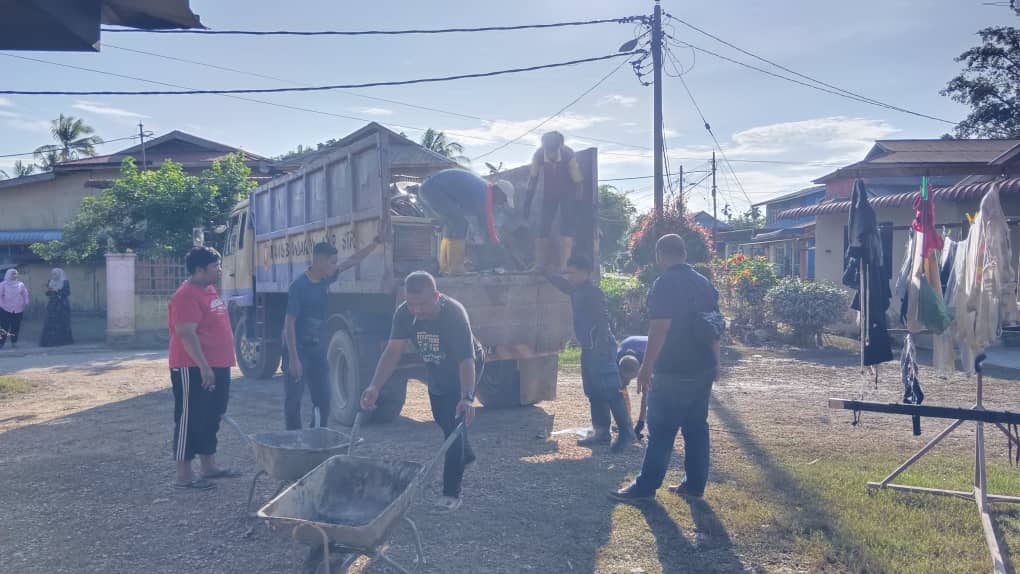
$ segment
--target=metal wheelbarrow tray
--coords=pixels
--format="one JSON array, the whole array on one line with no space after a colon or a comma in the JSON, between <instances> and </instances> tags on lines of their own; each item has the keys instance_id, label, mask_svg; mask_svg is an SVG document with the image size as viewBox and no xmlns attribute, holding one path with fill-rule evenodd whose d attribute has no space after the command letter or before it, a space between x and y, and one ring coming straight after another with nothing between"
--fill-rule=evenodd
<instances>
[{"instance_id":1,"label":"metal wheelbarrow tray","mask_svg":"<svg viewBox=\"0 0 1020 574\"><path fill-rule=\"evenodd\" d=\"M258 511L259 517L293 524L293 540L315 547L322 547L326 574L331 574L330 547L342 554L339 572L344 572L359 554L380 559L400 572L407 574L407 570L385 555L385 546L395 526L402 521L410 526L414 535L419 564L425 561L422 543L417 526L405 515L437 463L460 434L460 426L444 443L439 452L427 465L410 462L385 461L346 455L333 456L290 486Z\"/></svg>"}]
</instances>

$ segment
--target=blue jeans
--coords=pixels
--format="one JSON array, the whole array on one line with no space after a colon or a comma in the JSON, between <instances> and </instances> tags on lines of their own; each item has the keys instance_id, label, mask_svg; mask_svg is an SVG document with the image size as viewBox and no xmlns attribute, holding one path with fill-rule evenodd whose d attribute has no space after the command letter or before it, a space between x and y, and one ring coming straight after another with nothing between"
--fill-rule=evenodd
<instances>
[{"instance_id":1,"label":"blue jeans","mask_svg":"<svg viewBox=\"0 0 1020 574\"><path fill-rule=\"evenodd\" d=\"M449 196L447 191L437 186L423 186L420 191L420 195L431 209L440 217L443 223L443 237L452 240L462 240L467 237L469 226L468 213L459 203Z\"/></svg>"},{"instance_id":2,"label":"blue jeans","mask_svg":"<svg viewBox=\"0 0 1020 574\"><path fill-rule=\"evenodd\" d=\"M649 432L649 439L640 473L635 480L633 488L643 494L653 494L662 484L670 462L677 433L682 432L684 443L685 488L694 495L703 494L708 478L710 455L710 443L707 419L711 387L715 376L714 372L694 378L683 378L666 375L654 375L648 401L647 427Z\"/></svg>"},{"instance_id":3,"label":"blue jeans","mask_svg":"<svg viewBox=\"0 0 1020 574\"><path fill-rule=\"evenodd\" d=\"M609 431L611 426L611 417L615 416L617 425L621 430L630 428L629 414L623 421L625 411L624 392L616 361L615 348L611 351L590 349L582 349L581 364L583 390L590 403L593 428L597 431Z\"/></svg>"}]
</instances>

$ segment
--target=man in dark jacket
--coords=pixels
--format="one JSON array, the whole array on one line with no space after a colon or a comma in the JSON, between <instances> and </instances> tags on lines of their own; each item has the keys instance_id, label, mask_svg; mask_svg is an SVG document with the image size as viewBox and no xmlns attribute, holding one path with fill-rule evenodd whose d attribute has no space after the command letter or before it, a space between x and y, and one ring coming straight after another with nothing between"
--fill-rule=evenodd
<instances>
[{"instance_id":1,"label":"man in dark jacket","mask_svg":"<svg viewBox=\"0 0 1020 574\"><path fill-rule=\"evenodd\" d=\"M648 418L649 440L640 474L629 487L610 493L610 497L623 502L654 498L665 477L677 432L683 432L685 477L681 484L670 487L670 492L700 499L706 486L709 468L709 431L707 421L710 392L718 370L718 339L705 324L705 317L718 311L718 294L710 282L688 265L686 244L680 236L671 234L661 237L656 246L657 261L662 273L653 285L647 300L650 322L648 340L644 360L637 378L641 391L648 394Z\"/></svg>"}]
</instances>

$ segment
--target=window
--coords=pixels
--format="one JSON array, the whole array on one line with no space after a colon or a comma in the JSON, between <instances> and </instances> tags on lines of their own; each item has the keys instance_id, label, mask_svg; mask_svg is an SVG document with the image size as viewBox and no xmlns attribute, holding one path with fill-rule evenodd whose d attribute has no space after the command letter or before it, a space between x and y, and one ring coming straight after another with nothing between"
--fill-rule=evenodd
<instances>
[{"instance_id":1,"label":"window","mask_svg":"<svg viewBox=\"0 0 1020 574\"><path fill-rule=\"evenodd\" d=\"M237 234L238 234L237 248L239 250L244 248L244 242L247 229L246 222L246 212L242 212L240 219L240 223L237 228L238 230Z\"/></svg>"}]
</instances>

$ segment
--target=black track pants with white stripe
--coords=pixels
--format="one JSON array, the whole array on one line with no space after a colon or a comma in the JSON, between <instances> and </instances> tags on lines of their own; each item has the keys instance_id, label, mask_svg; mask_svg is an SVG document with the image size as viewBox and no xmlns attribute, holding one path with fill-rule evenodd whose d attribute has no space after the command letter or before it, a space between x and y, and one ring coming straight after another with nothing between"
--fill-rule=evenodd
<instances>
[{"instance_id":1,"label":"black track pants with white stripe","mask_svg":"<svg viewBox=\"0 0 1020 574\"><path fill-rule=\"evenodd\" d=\"M191 460L197 455L214 455L217 448L217 435L220 423L220 418L226 411L229 398L230 376L230 368L214 368L215 380L215 390L203 389L200 368L191 368L171 369L171 378L174 401L174 416L175 426L173 440L173 452L174 460Z\"/></svg>"}]
</instances>

